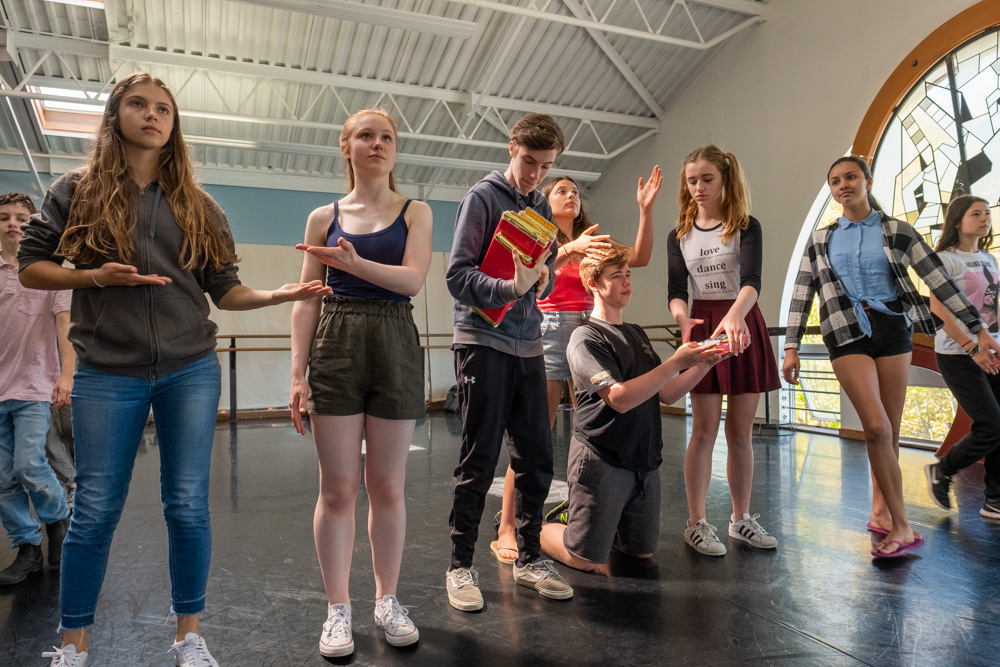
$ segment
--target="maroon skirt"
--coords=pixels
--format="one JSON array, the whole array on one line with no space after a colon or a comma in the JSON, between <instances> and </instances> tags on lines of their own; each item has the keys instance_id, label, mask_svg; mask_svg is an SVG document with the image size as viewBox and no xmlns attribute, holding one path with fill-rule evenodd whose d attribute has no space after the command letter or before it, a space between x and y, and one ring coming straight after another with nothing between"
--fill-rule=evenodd
<instances>
[{"instance_id":1,"label":"maroon skirt","mask_svg":"<svg viewBox=\"0 0 1000 667\"><path fill-rule=\"evenodd\" d=\"M752 342L740 355L724 360L711 369L705 377L692 389L690 393L736 395L768 392L779 389L781 385L776 362L765 322L756 302L745 318ZM692 329L691 340L696 342L708 339L733 305L734 299L693 300L689 317L704 320L703 324L697 325Z\"/></svg>"}]
</instances>

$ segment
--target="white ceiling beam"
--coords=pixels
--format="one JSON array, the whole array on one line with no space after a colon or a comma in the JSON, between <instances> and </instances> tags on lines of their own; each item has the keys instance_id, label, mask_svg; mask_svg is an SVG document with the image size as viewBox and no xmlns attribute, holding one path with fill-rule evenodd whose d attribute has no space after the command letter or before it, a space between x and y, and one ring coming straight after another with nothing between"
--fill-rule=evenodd
<instances>
[{"instance_id":1,"label":"white ceiling beam","mask_svg":"<svg viewBox=\"0 0 1000 667\"><path fill-rule=\"evenodd\" d=\"M765 4L757 0L685 0L687 3L698 4L731 11L751 16L755 16L764 17L766 11Z\"/></svg>"},{"instance_id":2,"label":"white ceiling beam","mask_svg":"<svg viewBox=\"0 0 1000 667\"><path fill-rule=\"evenodd\" d=\"M181 117L234 122L248 124L314 129L333 132L338 135L344 126L340 124L228 113L186 108L181 111ZM68 103L92 106L97 113L104 109L105 103L96 98L97 93L104 91L104 84L89 82L81 82L88 93L95 95L93 99L83 99L76 97L37 92L30 90L16 90L0 89L0 98L24 99ZM508 148L507 142L501 142L407 132L397 133L401 139L486 148L492 148L505 152ZM609 160L615 158L634 143L630 142L609 153L596 153L568 150L561 154L562 157L582 158L592 160ZM32 86L63 88L72 82L60 78L37 76L31 78ZM656 130L647 130L640 138L654 134Z\"/></svg>"},{"instance_id":3,"label":"white ceiling beam","mask_svg":"<svg viewBox=\"0 0 1000 667\"><path fill-rule=\"evenodd\" d=\"M470 109L478 103L502 109L531 113L547 113L554 116L651 129L658 127L659 122L656 118L520 100L496 96L477 96L475 101L471 92L442 89L291 68L210 57L151 50L92 41L9 31L8 36L8 50L27 48L58 53L93 57L110 62L112 70L117 70L121 60L220 72L321 86L329 86L467 105Z\"/></svg>"},{"instance_id":4,"label":"white ceiling beam","mask_svg":"<svg viewBox=\"0 0 1000 667\"><path fill-rule=\"evenodd\" d=\"M597 21L590 19L583 19L525 7L488 0L445 0L452 3L484 8L500 12L579 27L579 28L590 29L676 46L704 50L712 48L731 36L731 30L705 42L688 40L671 37L646 30L640 30ZM749 25L763 22L764 18L759 13L755 13L744 24ZM756 3L745 3L751 5Z\"/></svg>"},{"instance_id":5,"label":"white ceiling beam","mask_svg":"<svg viewBox=\"0 0 1000 667\"><path fill-rule=\"evenodd\" d=\"M308 155L341 158L339 146L320 146L309 144L255 140L246 140L185 134L185 142L194 145ZM397 163L431 167L442 167L453 170L491 171L495 169L502 170L509 166L507 162L494 162L402 153L398 153L396 159ZM596 181L601 177L601 173L578 170L559 170L555 168L551 170L552 175L567 175L584 182Z\"/></svg>"},{"instance_id":6,"label":"white ceiling beam","mask_svg":"<svg viewBox=\"0 0 1000 667\"><path fill-rule=\"evenodd\" d=\"M288 81L312 85L330 86L461 104L474 106L473 95L468 92L426 87L357 77L215 58L112 45L108 49L113 68L121 60L215 71ZM478 96L476 102L506 110L549 113L556 116L646 128L658 127L658 120L654 118L526 101L496 96Z\"/></svg>"},{"instance_id":7,"label":"white ceiling beam","mask_svg":"<svg viewBox=\"0 0 1000 667\"><path fill-rule=\"evenodd\" d=\"M656 118L661 119L664 114L664 110L644 85L622 56L601 31L591 28L586 28L587 32L598 46L611 61L634 90L646 104ZM578 18L585 18L588 14L577 0L562 0L563 4Z\"/></svg>"},{"instance_id":8,"label":"white ceiling beam","mask_svg":"<svg viewBox=\"0 0 1000 667\"><path fill-rule=\"evenodd\" d=\"M342 0L234 0L237 2L284 11L295 11L321 17L338 19L387 27L465 39L472 36L477 28L477 22L454 19L375 5L370 5Z\"/></svg>"}]
</instances>

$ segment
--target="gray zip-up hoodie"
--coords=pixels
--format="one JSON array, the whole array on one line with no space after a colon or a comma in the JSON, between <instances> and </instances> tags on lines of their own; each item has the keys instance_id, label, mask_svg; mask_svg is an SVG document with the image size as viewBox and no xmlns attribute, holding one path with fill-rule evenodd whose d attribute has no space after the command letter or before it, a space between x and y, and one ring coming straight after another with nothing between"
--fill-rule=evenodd
<instances>
[{"instance_id":1,"label":"gray zip-up hoodie","mask_svg":"<svg viewBox=\"0 0 1000 667\"><path fill-rule=\"evenodd\" d=\"M231 264L217 270L205 264L191 271L183 270L179 265L183 234L158 183L154 182L141 190L132 183L138 216L133 230L134 256L126 260L114 256L93 264L77 264L78 269L96 268L106 262L120 262L134 265L141 274L155 274L171 278L171 284L77 289L73 291L69 336L81 364L96 370L117 375L156 379L215 352L217 327L208 318L210 308L205 295L206 291L217 305L222 297L238 284L237 267ZM71 200L83 171L76 170L57 179L48 190L41 208L25 226L18 257L21 270L39 261L63 262L56 250L67 223ZM212 200L230 250L234 248L231 234L222 212Z\"/></svg>"},{"instance_id":2,"label":"gray zip-up hoodie","mask_svg":"<svg viewBox=\"0 0 1000 667\"><path fill-rule=\"evenodd\" d=\"M462 200L458 210L452 249L446 277L448 288L454 299L454 342L456 346L483 345L519 357L533 357L543 354L540 325L543 318L536 304L535 290L531 289L519 299L514 294L514 279L504 280L490 277L479 271L503 211L530 208L551 221L551 210L545 196L537 190L522 196L498 171L493 171L475 185ZM486 309L498 307L512 301L516 302L496 329L474 311L473 307ZM547 263L550 273L550 280L542 297L550 295L554 285L556 244Z\"/></svg>"}]
</instances>

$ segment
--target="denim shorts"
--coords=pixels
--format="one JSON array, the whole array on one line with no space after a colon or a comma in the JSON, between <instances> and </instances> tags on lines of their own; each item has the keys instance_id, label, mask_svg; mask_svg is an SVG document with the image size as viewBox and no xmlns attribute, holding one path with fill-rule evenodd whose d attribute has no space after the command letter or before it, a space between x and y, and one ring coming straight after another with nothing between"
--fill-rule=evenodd
<instances>
[{"instance_id":1,"label":"denim shorts","mask_svg":"<svg viewBox=\"0 0 1000 667\"><path fill-rule=\"evenodd\" d=\"M344 416L362 413L384 419L420 419L426 414L424 387L424 355L411 314L412 306L409 302L327 297L311 350L308 379L310 388L308 408L310 414Z\"/></svg>"},{"instance_id":2,"label":"denim shorts","mask_svg":"<svg viewBox=\"0 0 1000 667\"><path fill-rule=\"evenodd\" d=\"M904 354L912 351L912 325L905 315L888 315L872 309L867 311L873 334L837 347L833 335L824 335L823 339L828 349L830 361L847 355L858 354L876 358Z\"/></svg>"},{"instance_id":3,"label":"denim shorts","mask_svg":"<svg viewBox=\"0 0 1000 667\"><path fill-rule=\"evenodd\" d=\"M590 311L543 311L541 329L546 377L548 381L562 381L569 380L571 376L567 358L567 349L570 337L573 331L589 317Z\"/></svg>"}]
</instances>

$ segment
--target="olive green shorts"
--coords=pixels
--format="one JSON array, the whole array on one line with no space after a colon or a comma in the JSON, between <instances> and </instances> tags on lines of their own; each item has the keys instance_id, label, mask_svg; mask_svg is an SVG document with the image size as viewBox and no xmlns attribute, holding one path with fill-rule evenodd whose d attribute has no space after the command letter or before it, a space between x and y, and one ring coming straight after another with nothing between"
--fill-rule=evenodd
<instances>
[{"instance_id":1,"label":"olive green shorts","mask_svg":"<svg viewBox=\"0 0 1000 667\"><path fill-rule=\"evenodd\" d=\"M311 350L308 379L310 387L308 410L310 414L344 416L362 413L385 419L418 419L426 414L424 391L424 356L411 314L412 306L409 302L347 298L327 297Z\"/></svg>"}]
</instances>

